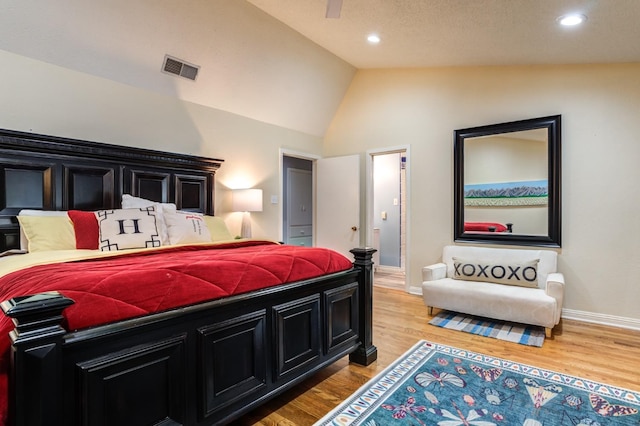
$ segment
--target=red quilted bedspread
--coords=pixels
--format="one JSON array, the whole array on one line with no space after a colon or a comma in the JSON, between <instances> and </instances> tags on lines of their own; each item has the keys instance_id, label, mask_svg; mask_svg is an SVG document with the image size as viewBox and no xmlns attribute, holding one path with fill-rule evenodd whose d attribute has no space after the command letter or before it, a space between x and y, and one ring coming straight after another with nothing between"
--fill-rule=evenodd
<instances>
[{"instance_id":1,"label":"red quilted bedspread","mask_svg":"<svg viewBox=\"0 0 640 426\"><path fill-rule=\"evenodd\" d=\"M17 296L56 290L75 301L64 313L67 330L74 330L220 298L345 270L352 268L351 261L334 251L320 248L291 246L259 241L245 241L225 244L174 247L152 252L135 253L114 257L37 266L8 274L0 279L0 301ZM10 342L7 334L15 327L10 319L0 312L0 424L4 424L7 400L6 375Z\"/></svg>"},{"instance_id":2,"label":"red quilted bedspread","mask_svg":"<svg viewBox=\"0 0 640 426\"><path fill-rule=\"evenodd\" d=\"M489 228L493 228L493 232L503 232L507 231L507 227L501 223L487 222L464 222L464 231L472 231L489 232L492 230Z\"/></svg>"}]
</instances>

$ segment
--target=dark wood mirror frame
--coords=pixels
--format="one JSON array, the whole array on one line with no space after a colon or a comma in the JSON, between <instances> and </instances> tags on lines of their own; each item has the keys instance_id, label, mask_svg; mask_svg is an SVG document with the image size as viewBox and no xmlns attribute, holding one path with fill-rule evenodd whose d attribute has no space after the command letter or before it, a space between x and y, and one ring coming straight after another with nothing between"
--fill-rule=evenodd
<instances>
[{"instance_id":1,"label":"dark wood mirror frame","mask_svg":"<svg viewBox=\"0 0 640 426\"><path fill-rule=\"evenodd\" d=\"M551 116L456 130L454 134L454 241L458 242L556 247L561 247L561 115ZM464 195L464 177L465 161L464 156L465 140L470 138L537 129L547 128L548 140L548 235L531 235L501 232L465 232L464 227L465 218L464 213L465 208Z\"/></svg>"}]
</instances>

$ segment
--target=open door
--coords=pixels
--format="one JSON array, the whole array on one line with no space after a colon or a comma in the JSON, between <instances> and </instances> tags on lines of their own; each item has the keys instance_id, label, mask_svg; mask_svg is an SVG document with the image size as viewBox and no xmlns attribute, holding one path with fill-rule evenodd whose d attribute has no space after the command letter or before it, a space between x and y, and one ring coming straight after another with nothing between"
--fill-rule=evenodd
<instances>
[{"instance_id":1,"label":"open door","mask_svg":"<svg viewBox=\"0 0 640 426\"><path fill-rule=\"evenodd\" d=\"M331 248L352 259L350 249L360 246L360 159L358 155L318 159L316 163L316 246Z\"/></svg>"}]
</instances>

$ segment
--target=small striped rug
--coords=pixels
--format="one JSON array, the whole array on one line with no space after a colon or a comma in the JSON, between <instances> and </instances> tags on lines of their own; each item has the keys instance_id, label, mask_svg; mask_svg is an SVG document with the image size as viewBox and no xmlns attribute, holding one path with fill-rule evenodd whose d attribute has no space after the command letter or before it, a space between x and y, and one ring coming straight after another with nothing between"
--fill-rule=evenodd
<instances>
[{"instance_id":1,"label":"small striped rug","mask_svg":"<svg viewBox=\"0 0 640 426\"><path fill-rule=\"evenodd\" d=\"M430 324L441 327L470 333L531 346L541 347L543 345L545 334L543 327L520 324L462 314L448 311L441 311L428 323Z\"/></svg>"}]
</instances>

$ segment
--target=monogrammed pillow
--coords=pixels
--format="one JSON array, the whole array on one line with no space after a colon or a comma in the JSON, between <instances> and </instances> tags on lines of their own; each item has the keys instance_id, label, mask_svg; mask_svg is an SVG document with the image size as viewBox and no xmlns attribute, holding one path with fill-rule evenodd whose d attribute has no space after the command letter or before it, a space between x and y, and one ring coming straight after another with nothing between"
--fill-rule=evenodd
<instances>
[{"instance_id":1,"label":"monogrammed pillow","mask_svg":"<svg viewBox=\"0 0 640 426\"><path fill-rule=\"evenodd\" d=\"M453 279L472 281L492 282L495 283L520 286L533 288L538 287L537 267L540 259L521 262L490 262L479 260L470 260L453 257L454 273Z\"/></svg>"},{"instance_id":2,"label":"monogrammed pillow","mask_svg":"<svg viewBox=\"0 0 640 426\"><path fill-rule=\"evenodd\" d=\"M170 245L211 242L211 236L203 215L199 213L195 213L183 211L178 211L172 212L164 211L164 217L168 232Z\"/></svg>"},{"instance_id":3,"label":"monogrammed pillow","mask_svg":"<svg viewBox=\"0 0 640 426\"><path fill-rule=\"evenodd\" d=\"M103 210L95 212L99 230L99 249L102 251L113 251L140 248L160 247L162 244L159 232L157 212L154 206L144 208L111 210Z\"/></svg>"},{"instance_id":4,"label":"monogrammed pillow","mask_svg":"<svg viewBox=\"0 0 640 426\"><path fill-rule=\"evenodd\" d=\"M128 194L123 194L121 201L122 207L123 209L138 208L144 208L152 206L156 208L158 229L161 237L162 245L169 245L170 243L167 228L164 219L164 212L176 212L176 205L173 203L160 203L150 200L138 197L135 197Z\"/></svg>"}]
</instances>

